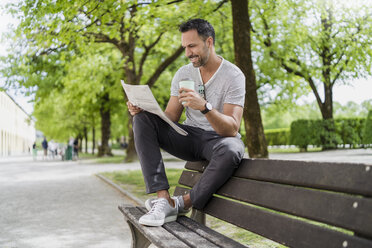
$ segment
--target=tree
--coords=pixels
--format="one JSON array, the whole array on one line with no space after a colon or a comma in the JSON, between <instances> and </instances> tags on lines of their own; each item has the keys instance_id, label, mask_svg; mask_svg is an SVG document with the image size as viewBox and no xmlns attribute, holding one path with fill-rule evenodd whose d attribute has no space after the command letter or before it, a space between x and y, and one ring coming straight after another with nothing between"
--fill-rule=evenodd
<instances>
[{"instance_id":1,"label":"tree","mask_svg":"<svg viewBox=\"0 0 372 248\"><path fill-rule=\"evenodd\" d=\"M231 0L232 8L234 39L235 61L238 67L242 70L246 77L246 90L244 114L244 121L247 140L248 151L250 157L260 157L264 158L268 157L267 145L264 133L261 116L260 107L258 101L255 74L253 67L251 54L250 21L248 9L248 0L240 1L242 0Z\"/></svg>"},{"instance_id":2,"label":"tree","mask_svg":"<svg viewBox=\"0 0 372 248\"><path fill-rule=\"evenodd\" d=\"M98 1L100 2L78 0L72 3L66 0L54 2L44 1L28 0L13 6L13 13L21 12L23 15L21 23L18 29L18 37L28 45L29 49L27 55L36 56L55 53L66 47L72 50L76 49L82 51L93 43L105 43L111 45L119 51L122 57L122 76L128 84L148 84L151 88L163 72L167 69L169 65L177 59L182 52L182 47L174 40L178 37L177 26L191 16L196 15L202 17L216 10L221 6L221 2L211 1L205 1L203 6L197 3L178 1L169 2L164 0L154 2L150 1ZM136 156L134 146L132 132L129 132L129 146L127 152L127 161L131 160ZM109 115L103 115L104 119L110 118ZM156 63L147 63L150 61L156 61ZM187 8L187 13L183 10Z\"/></svg>"},{"instance_id":3,"label":"tree","mask_svg":"<svg viewBox=\"0 0 372 248\"><path fill-rule=\"evenodd\" d=\"M255 35L261 42L261 47L271 57L273 62L291 78L295 77L308 84L314 94L323 119L333 119L333 88L336 83L346 82L348 79L366 76L371 74L372 54L372 42L370 35L372 28L371 4L365 3L367 5L347 8L337 7L342 5L333 1L320 1L290 0L282 1L267 0L263 1L256 1L254 6L256 19L254 23ZM320 92L323 87L323 101Z\"/></svg>"}]
</instances>

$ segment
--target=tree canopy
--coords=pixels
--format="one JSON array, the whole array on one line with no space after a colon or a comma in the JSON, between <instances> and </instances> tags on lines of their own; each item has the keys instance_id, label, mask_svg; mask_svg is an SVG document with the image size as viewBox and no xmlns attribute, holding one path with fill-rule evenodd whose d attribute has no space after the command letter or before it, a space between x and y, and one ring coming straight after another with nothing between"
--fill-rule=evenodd
<instances>
[{"instance_id":1,"label":"tree canopy","mask_svg":"<svg viewBox=\"0 0 372 248\"><path fill-rule=\"evenodd\" d=\"M94 133L97 128L103 146L108 146L108 139L125 135L131 139L131 119L126 111L124 95L120 85L120 78L131 84L149 84L161 106L165 107L169 97L170 82L177 69L188 61L183 57L178 25L191 18L206 18L216 29L216 51L226 59L235 62L233 30L237 30L233 23L230 1L224 0L190 1L137 1L133 0L123 1L67 1L27 0L7 5L7 9L21 21L14 33L12 46L8 56L2 59L1 73L9 85L26 87L31 94L35 94L35 115L37 127L50 137L64 142L71 136L85 135L87 129ZM277 113L291 105L298 98L312 91L323 119L332 118L335 113L332 90L335 84L347 83L349 79L370 76L372 67L372 4L365 1L363 6L343 8L336 1L306 0L260 0L250 2L249 8L251 41L252 65L254 70L259 102L264 111L264 123L268 113ZM248 51L246 47L242 47L242 51Z\"/></svg>"}]
</instances>

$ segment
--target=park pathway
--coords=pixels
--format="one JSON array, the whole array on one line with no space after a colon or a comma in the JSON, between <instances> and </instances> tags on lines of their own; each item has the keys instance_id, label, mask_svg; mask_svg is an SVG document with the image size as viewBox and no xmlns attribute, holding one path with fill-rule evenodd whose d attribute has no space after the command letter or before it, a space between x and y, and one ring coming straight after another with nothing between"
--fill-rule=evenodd
<instances>
[{"instance_id":1,"label":"park pathway","mask_svg":"<svg viewBox=\"0 0 372 248\"><path fill-rule=\"evenodd\" d=\"M135 163L127 165L123 164L113 165L102 165L73 162L51 161L33 161L31 157L16 157L14 158L0 158L0 248L7 248L80 247L114 248L130 247L131 236L128 228L123 219L122 215L117 208L118 204L129 203L128 199L98 178L93 174L103 171L124 170L128 168L139 169L139 165Z\"/></svg>"}]
</instances>

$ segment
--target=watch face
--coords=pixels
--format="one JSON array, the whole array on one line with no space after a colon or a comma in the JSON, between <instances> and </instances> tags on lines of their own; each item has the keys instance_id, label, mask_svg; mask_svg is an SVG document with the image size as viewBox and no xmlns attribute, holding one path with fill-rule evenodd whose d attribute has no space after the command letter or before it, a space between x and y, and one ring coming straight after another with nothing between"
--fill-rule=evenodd
<instances>
[{"instance_id":1,"label":"watch face","mask_svg":"<svg viewBox=\"0 0 372 248\"><path fill-rule=\"evenodd\" d=\"M212 110L212 106L211 103L208 102L206 105L206 107L209 111Z\"/></svg>"}]
</instances>

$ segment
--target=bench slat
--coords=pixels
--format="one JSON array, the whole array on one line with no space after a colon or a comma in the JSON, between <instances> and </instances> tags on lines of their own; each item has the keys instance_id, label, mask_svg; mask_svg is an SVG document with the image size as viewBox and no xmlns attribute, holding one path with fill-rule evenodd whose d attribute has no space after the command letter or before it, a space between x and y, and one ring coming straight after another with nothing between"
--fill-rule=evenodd
<instances>
[{"instance_id":1,"label":"bench slat","mask_svg":"<svg viewBox=\"0 0 372 248\"><path fill-rule=\"evenodd\" d=\"M233 177L224 185L218 190L218 194L237 200L243 201L279 211L322 222L355 231L364 235L372 236L372 199L368 199L354 196L337 193L333 193L317 190L312 190L304 188L258 181L249 179L244 179ZM200 179L202 173L189 171L183 171L179 181L180 184L191 187Z\"/></svg>"},{"instance_id":2,"label":"bench slat","mask_svg":"<svg viewBox=\"0 0 372 248\"><path fill-rule=\"evenodd\" d=\"M372 197L372 165L345 163L333 163L325 162L303 161L282 160L260 159L244 159L234 175L238 177L274 182L310 187L347 193L362 195ZM197 162L186 162L185 169L196 170L202 172L208 164L207 160Z\"/></svg>"},{"instance_id":3,"label":"bench slat","mask_svg":"<svg viewBox=\"0 0 372 248\"><path fill-rule=\"evenodd\" d=\"M158 247L169 247L188 248L189 246L181 241L172 234L166 231L161 227L149 227L143 226L138 223L138 219L144 214L144 210L137 207L134 207L130 205L123 205L118 208L130 222L146 237L154 244Z\"/></svg>"},{"instance_id":4,"label":"bench slat","mask_svg":"<svg viewBox=\"0 0 372 248\"><path fill-rule=\"evenodd\" d=\"M306 189L297 187L237 178L231 178L218 192L218 194L235 199L240 200L254 204L306 218L332 225L351 230L372 237L372 199L368 199L346 195Z\"/></svg>"},{"instance_id":5,"label":"bench slat","mask_svg":"<svg viewBox=\"0 0 372 248\"><path fill-rule=\"evenodd\" d=\"M322 189L367 196L372 196L372 166L360 164L336 163L297 161L274 160L260 159L256 159L254 160L244 160L235 174L235 176L245 178L290 184Z\"/></svg>"},{"instance_id":6,"label":"bench slat","mask_svg":"<svg viewBox=\"0 0 372 248\"><path fill-rule=\"evenodd\" d=\"M228 248L245 248L247 247L243 245L209 228L204 225L202 225L191 219L186 217L180 216L176 221L183 225L199 234L201 236L209 240L215 244L218 244L220 248L221 247Z\"/></svg>"},{"instance_id":7,"label":"bench slat","mask_svg":"<svg viewBox=\"0 0 372 248\"><path fill-rule=\"evenodd\" d=\"M221 247L232 248L239 247L243 248L246 247L233 240L211 229L188 218L182 216L177 218L177 222L170 222L165 224L161 227L147 227L139 224L138 219L146 212L144 208L134 207L130 205L119 206L120 211L124 214L137 229L153 243L159 247L184 247L207 248L216 248Z\"/></svg>"},{"instance_id":8,"label":"bench slat","mask_svg":"<svg viewBox=\"0 0 372 248\"><path fill-rule=\"evenodd\" d=\"M285 216L250 206L241 204L224 199L213 197L204 210L205 213L226 221L273 240L287 246L293 247L314 248L312 247L322 248L345 247L368 248L372 247L372 241L322 227L318 226Z\"/></svg>"},{"instance_id":9,"label":"bench slat","mask_svg":"<svg viewBox=\"0 0 372 248\"><path fill-rule=\"evenodd\" d=\"M171 233L178 238L191 247L199 248L217 248L220 246L217 246L213 243L206 239L200 236L191 229L190 229L183 225L177 222L170 222L163 225L164 229ZM173 246L168 246L171 247Z\"/></svg>"}]
</instances>

